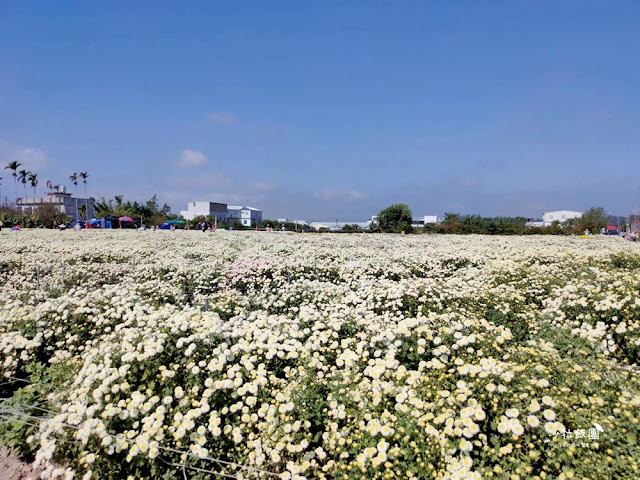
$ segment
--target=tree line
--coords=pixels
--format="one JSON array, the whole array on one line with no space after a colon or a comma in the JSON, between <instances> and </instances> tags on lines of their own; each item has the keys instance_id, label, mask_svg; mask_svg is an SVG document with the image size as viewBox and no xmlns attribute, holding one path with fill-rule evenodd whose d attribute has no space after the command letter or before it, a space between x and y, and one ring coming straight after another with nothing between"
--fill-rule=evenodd
<instances>
[{"instance_id":1,"label":"tree line","mask_svg":"<svg viewBox=\"0 0 640 480\"><path fill-rule=\"evenodd\" d=\"M165 202L161 207L157 196L155 193L147 202L129 201L124 201L124 195L117 195L110 199L105 199L103 196L100 201L95 201L94 207L97 218L110 216L119 218L124 216L128 216L138 223L146 225L160 225L167 220L178 218L177 215L172 215L170 206Z\"/></svg>"},{"instance_id":2,"label":"tree line","mask_svg":"<svg viewBox=\"0 0 640 480\"><path fill-rule=\"evenodd\" d=\"M609 223L615 223L602 207L593 207L586 210L580 218L570 219L563 222L555 222L548 226L540 227L534 227L526 226L527 218L523 217L483 217L479 215L462 215L458 213L446 213L442 222L437 224L427 224L422 228L412 228L412 212L406 204L396 204L382 210L377 217L377 221L371 224L370 230L375 232L408 233L420 232L442 234L465 234L510 235L537 234L562 235L581 234L586 231L597 233Z\"/></svg>"},{"instance_id":3,"label":"tree line","mask_svg":"<svg viewBox=\"0 0 640 480\"><path fill-rule=\"evenodd\" d=\"M94 206L96 218L111 216L115 217L130 216L138 223L149 225L160 225L167 220L177 218L171 211L170 207L165 203L160 206L157 195L153 195L151 199L143 203L129 201L123 202L123 195L118 195L111 199L102 198L99 202L92 198L95 202ZM34 211L22 212L10 206L0 206L0 220L6 226L19 225L24 228L35 228L40 227L53 228L63 223L67 224L73 219L64 213L60 212L58 205L45 203L37 206ZM86 218L86 205L81 205L79 209L80 218Z\"/></svg>"}]
</instances>

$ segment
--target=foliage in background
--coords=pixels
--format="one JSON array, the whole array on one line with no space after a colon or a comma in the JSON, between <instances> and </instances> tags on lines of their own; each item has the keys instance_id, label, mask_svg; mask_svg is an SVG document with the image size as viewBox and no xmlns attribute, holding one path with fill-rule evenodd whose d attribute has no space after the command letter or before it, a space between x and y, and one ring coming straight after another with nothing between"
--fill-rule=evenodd
<instances>
[{"instance_id":1,"label":"foliage in background","mask_svg":"<svg viewBox=\"0 0 640 480\"><path fill-rule=\"evenodd\" d=\"M383 232L391 232L398 233L402 232L409 233L414 230L411 226L412 220L412 216L411 211L406 204L396 204L388 207L379 212L377 219L377 223Z\"/></svg>"},{"instance_id":2,"label":"foliage in background","mask_svg":"<svg viewBox=\"0 0 640 480\"><path fill-rule=\"evenodd\" d=\"M515 235L522 234L525 230L525 224L528 220L523 217L482 217L478 215L462 215L455 213L446 213L443 222L439 225L426 225L426 232L457 234L477 234L500 235Z\"/></svg>"},{"instance_id":3,"label":"foliage in background","mask_svg":"<svg viewBox=\"0 0 640 480\"><path fill-rule=\"evenodd\" d=\"M603 207L592 207L585 211L582 216L578 220L578 227L580 231L588 230L593 233L597 233L607 225L608 216Z\"/></svg>"},{"instance_id":4,"label":"foliage in background","mask_svg":"<svg viewBox=\"0 0 640 480\"><path fill-rule=\"evenodd\" d=\"M108 200L103 197L95 203L96 218L110 216L120 217L125 216L129 216L138 222L141 218L143 224L148 225L160 225L169 219L178 217L171 214L171 210L167 203L164 203L161 208L157 196L155 193L151 199L143 203L139 203L136 201L123 201L123 196L118 195L113 198Z\"/></svg>"}]
</instances>

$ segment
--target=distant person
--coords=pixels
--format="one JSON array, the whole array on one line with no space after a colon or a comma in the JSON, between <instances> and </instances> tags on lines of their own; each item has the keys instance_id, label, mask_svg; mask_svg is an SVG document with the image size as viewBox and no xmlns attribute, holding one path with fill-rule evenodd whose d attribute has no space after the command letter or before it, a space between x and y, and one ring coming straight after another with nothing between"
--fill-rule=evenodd
<instances>
[{"instance_id":1,"label":"distant person","mask_svg":"<svg viewBox=\"0 0 640 480\"><path fill-rule=\"evenodd\" d=\"M282 232L286 231L286 228L284 224L283 224L281 228L281 231L284 231Z\"/></svg>"},{"instance_id":2,"label":"distant person","mask_svg":"<svg viewBox=\"0 0 640 480\"><path fill-rule=\"evenodd\" d=\"M260 229L257 225L255 228L255 231L260 231ZM0 231L1 229L1 222L0 224Z\"/></svg>"},{"instance_id":3,"label":"distant person","mask_svg":"<svg viewBox=\"0 0 640 480\"><path fill-rule=\"evenodd\" d=\"M75 231L79 231L81 230L81 226L79 222L76 222L75 227L74 225L74 229Z\"/></svg>"},{"instance_id":4,"label":"distant person","mask_svg":"<svg viewBox=\"0 0 640 480\"><path fill-rule=\"evenodd\" d=\"M206 222L202 222L201 229L203 233L207 231L208 226Z\"/></svg>"},{"instance_id":5,"label":"distant person","mask_svg":"<svg viewBox=\"0 0 640 480\"><path fill-rule=\"evenodd\" d=\"M3 223L0 219L0 231L2 231L3 225Z\"/></svg>"},{"instance_id":6,"label":"distant person","mask_svg":"<svg viewBox=\"0 0 640 480\"><path fill-rule=\"evenodd\" d=\"M66 225L63 223L62 222L59 226L59 230L62 231L64 231L66 229Z\"/></svg>"}]
</instances>

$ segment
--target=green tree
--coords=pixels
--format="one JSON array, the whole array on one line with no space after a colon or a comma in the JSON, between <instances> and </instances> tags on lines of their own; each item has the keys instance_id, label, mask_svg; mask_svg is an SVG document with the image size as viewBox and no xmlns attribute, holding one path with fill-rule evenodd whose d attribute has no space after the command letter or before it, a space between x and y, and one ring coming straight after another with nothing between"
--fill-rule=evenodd
<instances>
[{"instance_id":1,"label":"green tree","mask_svg":"<svg viewBox=\"0 0 640 480\"><path fill-rule=\"evenodd\" d=\"M61 223L65 223L69 220L67 216L59 211L58 207L53 204L42 204L37 207L36 212L40 222L47 228L55 228L55 226Z\"/></svg>"},{"instance_id":2,"label":"green tree","mask_svg":"<svg viewBox=\"0 0 640 480\"><path fill-rule=\"evenodd\" d=\"M579 220L578 224L581 231L589 230L592 233L598 233L601 229L607 225L607 220L608 216L603 207L591 207L583 213Z\"/></svg>"},{"instance_id":3,"label":"green tree","mask_svg":"<svg viewBox=\"0 0 640 480\"><path fill-rule=\"evenodd\" d=\"M403 231L408 232L412 231L411 223L412 221L412 216L411 211L406 204L396 204L388 207L380 212L378 215L377 221L381 229L386 232L399 232Z\"/></svg>"},{"instance_id":4,"label":"green tree","mask_svg":"<svg viewBox=\"0 0 640 480\"><path fill-rule=\"evenodd\" d=\"M120 195L115 196L114 199L105 199L103 196L100 201L96 201L94 205L95 212L97 217L109 216L111 215L119 217L126 216L131 216L134 220L139 221L146 225L160 225L169 219L177 219L178 215L172 215L170 207L165 203L160 209L157 195L154 194L152 198L145 202L129 201L124 202L124 197Z\"/></svg>"},{"instance_id":5,"label":"green tree","mask_svg":"<svg viewBox=\"0 0 640 480\"><path fill-rule=\"evenodd\" d=\"M69 176L70 181L71 180L75 187L75 220L79 220L78 201L77 189L78 183L78 176L76 172L73 173L73 174Z\"/></svg>"},{"instance_id":6,"label":"green tree","mask_svg":"<svg viewBox=\"0 0 640 480\"><path fill-rule=\"evenodd\" d=\"M95 212L97 217L104 217L108 216L113 215L114 210L113 205L113 200L106 200L103 196L100 201L95 202Z\"/></svg>"},{"instance_id":7,"label":"green tree","mask_svg":"<svg viewBox=\"0 0 640 480\"><path fill-rule=\"evenodd\" d=\"M160 210L160 213L164 214L163 215L168 217L172 215L170 206L165 202Z\"/></svg>"},{"instance_id":8,"label":"green tree","mask_svg":"<svg viewBox=\"0 0 640 480\"><path fill-rule=\"evenodd\" d=\"M349 232L356 232L361 230L360 226L356 224L346 224L342 227L342 231Z\"/></svg>"},{"instance_id":9,"label":"green tree","mask_svg":"<svg viewBox=\"0 0 640 480\"><path fill-rule=\"evenodd\" d=\"M461 233L462 223L460 215L456 213L447 212L443 221L438 230L444 233Z\"/></svg>"},{"instance_id":10,"label":"green tree","mask_svg":"<svg viewBox=\"0 0 640 480\"><path fill-rule=\"evenodd\" d=\"M479 234L486 233L485 225L482 218L478 215L465 215L462 219L462 232L466 234Z\"/></svg>"},{"instance_id":11,"label":"green tree","mask_svg":"<svg viewBox=\"0 0 640 480\"><path fill-rule=\"evenodd\" d=\"M31 172L27 171L23 169L19 172L18 173L18 180L20 180L23 184L24 192L24 194L23 205L25 201L27 196L26 189L26 185L27 183Z\"/></svg>"},{"instance_id":12,"label":"green tree","mask_svg":"<svg viewBox=\"0 0 640 480\"><path fill-rule=\"evenodd\" d=\"M154 212L158 212L160 207L158 201L157 194L154 194L151 199L146 202L146 206L149 210L150 211Z\"/></svg>"},{"instance_id":13,"label":"green tree","mask_svg":"<svg viewBox=\"0 0 640 480\"><path fill-rule=\"evenodd\" d=\"M561 224L562 228L570 229L574 229L579 228L580 224L580 218L573 218L565 220Z\"/></svg>"},{"instance_id":14,"label":"green tree","mask_svg":"<svg viewBox=\"0 0 640 480\"><path fill-rule=\"evenodd\" d=\"M5 168L5 169L9 169L13 171L12 176L14 177L15 191L15 196L16 206L17 204L17 179L18 175L17 170L22 164L16 161L13 161L8 164Z\"/></svg>"},{"instance_id":15,"label":"green tree","mask_svg":"<svg viewBox=\"0 0 640 480\"><path fill-rule=\"evenodd\" d=\"M89 210L88 207L87 186L87 179L89 176L88 172L80 172L79 177L83 180L85 193L85 217L87 222L89 221L88 214Z\"/></svg>"},{"instance_id":16,"label":"green tree","mask_svg":"<svg viewBox=\"0 0 640 480\"><path fill-rule=\"evenodd\" d=\"M37 173L30 173L28 179L34 191L34 200L36 197L36 188L39 182L37 178Z\"/></svg>"}]
</instances>

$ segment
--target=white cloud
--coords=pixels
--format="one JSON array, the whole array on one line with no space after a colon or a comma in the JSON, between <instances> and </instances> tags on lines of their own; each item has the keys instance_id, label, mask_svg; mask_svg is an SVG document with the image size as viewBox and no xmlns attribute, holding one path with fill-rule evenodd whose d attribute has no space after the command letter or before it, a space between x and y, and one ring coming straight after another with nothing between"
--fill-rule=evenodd
<instances>
[{"instance_id":1,"label":"white cloud","mask_svg":"<svg viewBox=\"0 0 640 480\"><path fill-rule=\"evenodd\" d=\"M366 195L364 193L356 191L338 191L329 189L325 189L314 193L314 197L323 200L327 201L336 200L342 200L344 201L365 199Z\"/></svg>"},{"instance_id":2,"label":"white cloud","mask_svg":"<svg viewBox=\"0 0 640 480\"><path fill-rule=\"evenodd\" d=\"M254 206L260 209L265 199L277 192L277 185L254 181L246 182L228 176L221 172L203 172L197 175L179 175L163 178L159 183L163 189L163 196L175 206L178 211L184 209L187 202L194 201L207 201Z\"/></svg>"},{"instance_id":3,"label":"white cloud","mask_svg":"<svg viewBox=\"0 0 640 480\"><path fill-rule=\"evenodd\" d=\"M258 192L261 193L273 191L275 189L275 185L269 184L262 182L254 181L250 183L250 190L254 192Z\"/></svg>"},{"instance_id":4,"label":"white cloud","mask_svg":"<svg viewBox=\"0 0 640 480\"><path fill-rule=\"evenodd\" d=\"M14 144L0 139L0 166L3 170L9 162L16 161L22 165L18 168L37 172L47 167L50 163L45 153L41 150Z\"/></svg>"},{"instance_id":5,"label":"white cloud","mask_svg":"<svg viewBox=\"0 0 640 480\"><path fill-rule=\"evenodd\" d=\"M181 153L178 165L182 167L196 167L204 165L209 162L207 158L202 152L195 151L188 149L184 149Z\"/></svg>"},{"instance_id":6,"label":"white cloud","mask_svg":"<svg viewBox=\"0 0 640 480\"><path fill-rule=\"evenodd\" d=\"M209 114L207 118L212 121L219 124L228 125L232 125L236 123L235 117L231 114L223 112L214 112Z\"/></svg>"}]
</instances>

